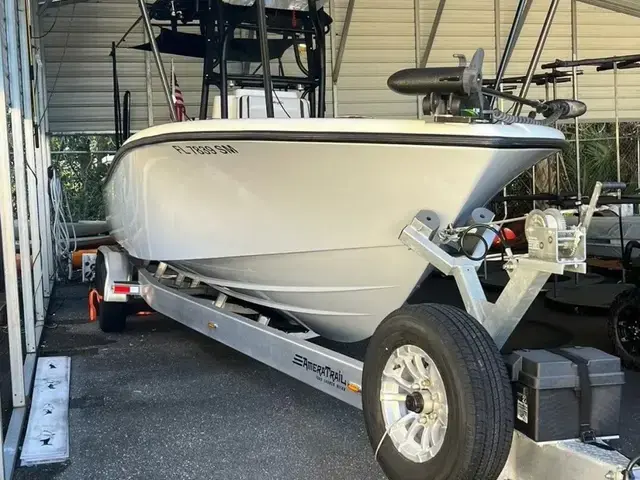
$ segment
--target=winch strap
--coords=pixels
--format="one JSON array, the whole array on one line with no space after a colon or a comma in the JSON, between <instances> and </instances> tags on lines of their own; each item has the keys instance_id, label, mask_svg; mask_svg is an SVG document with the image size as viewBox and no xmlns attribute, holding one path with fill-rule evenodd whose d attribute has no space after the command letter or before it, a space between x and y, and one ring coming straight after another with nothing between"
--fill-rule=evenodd
<instances>
[{"instance_id":1,"label":"winch strap","mask_svg":"<svg viewBox=\"0 0 640 480\"><path fill-rule=\"evenodd\" d=\"M568 359L577 365L579 380L579 387L576 392L579 402L579 410L580 436L583 442L588 443L592 443L596 441L596 433L591 427L590 420L592 408L592 387L589 374L588 364L587 360L563 349L559 348L549 350L553 353Z\"/></svg>"}]
</instances>

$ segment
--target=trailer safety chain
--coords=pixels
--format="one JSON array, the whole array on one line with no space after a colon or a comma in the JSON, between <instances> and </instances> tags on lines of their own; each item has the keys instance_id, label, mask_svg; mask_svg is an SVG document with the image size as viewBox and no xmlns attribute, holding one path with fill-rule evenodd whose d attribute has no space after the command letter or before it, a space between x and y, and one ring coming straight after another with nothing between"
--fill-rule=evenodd
<instances>
[{"instance_id":1,"label":"trailer safety chain","mask_svg":"<svg viewBox=\"0 0 640 480\"><path fill-rule=\"evenodd\" d=\"M97 314L99 306L103 299L103 297L98 293L97 289L94 288L90 290L88 300L89 318L89 322L95 322L97 318Z\"/></svg>"}]
</instances>

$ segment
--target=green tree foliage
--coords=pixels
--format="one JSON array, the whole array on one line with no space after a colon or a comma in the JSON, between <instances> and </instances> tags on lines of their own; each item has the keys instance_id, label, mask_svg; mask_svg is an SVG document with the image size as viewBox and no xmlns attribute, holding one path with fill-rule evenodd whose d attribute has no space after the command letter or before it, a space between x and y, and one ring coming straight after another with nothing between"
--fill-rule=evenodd
<instances>
[{"instance_id":1,"label":"green tree foliage","mask_svg":"<svg viewBox=\"0 0 640 480\"><path fill-rule=\"evenodd\" d=\"M115 151L115 143L112 135L65 135L53 137L51 142L52 164L56 170L61 181L68 200L73 220L101 220L105 218L105 211L102 192L102 183L110 166L102 162L103 157Z\"/></svg>"},{"instance_id":2,"label":"green tree foliage","mask_svg":"<svg viewBox=\"0 0 640 480\"><path fill-rule=\"evenodd\" d=\"M617 156L615 123L584 123L580 126L579 135L580 140L581 188L583 194L588 195L592 192L596 181L617 181ZM620 149L621 181L627 184L626 193L634 193L639 189L638 180L638 138L640 134L640 124L625 122L620 124ZM575 133L575 124L565 124L563 129L566 137L570 142L570 148L564 155L563 190L574 193L577 189L577 171Z\"/></svg>"}]
</instances>

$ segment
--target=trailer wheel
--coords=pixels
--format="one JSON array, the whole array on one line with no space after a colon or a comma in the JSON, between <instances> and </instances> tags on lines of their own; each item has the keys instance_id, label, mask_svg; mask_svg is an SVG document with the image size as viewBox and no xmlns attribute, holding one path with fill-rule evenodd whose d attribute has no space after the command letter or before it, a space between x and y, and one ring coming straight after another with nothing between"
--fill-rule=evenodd
<instances>
[{"instance_id":1,"label":"trailer wheel","mask_svg":"<svg viewBox=\"0 0 640 480\"><path fill-rule=\"evenodd\" d=\"M382 468L390 480L436 480L459 479L495 480L503 469L510 451L514 421L512 391L505 364L493 340L485 329L469 314L452 306L430 304L406 306L392 313L379 325L368 346L363 367L363 408L368 436Z\"/></svg>"},{"instance_id":2,"label":"trailer wheel","mask_svg":"<svg viewBox=\"0 0 640 480\"><path fill-rule=\"evenodd\" d=\"M98 305L97 310L97 318L100 329L106 333L116 333L121 332L126 328L127 308L127 303L101 301ZM99 251L96 258L95 275L94 280L96 289L101 298L103 299L106 285L106 267L104 255Z\"/></svg>"},{"instance_id":3,"label":"trailer wheel","mask_svg":"<svg viewBox=\"0 0 640 480\"><path fill-rule=\"evenodd\" d=\"M621 361L627 368L640 371L640 289L636 288L632 288L621 293L614 299L610 308L608 327L609 336L614 348L616 355L620 357Z\"/></svg>"}]
</instances>

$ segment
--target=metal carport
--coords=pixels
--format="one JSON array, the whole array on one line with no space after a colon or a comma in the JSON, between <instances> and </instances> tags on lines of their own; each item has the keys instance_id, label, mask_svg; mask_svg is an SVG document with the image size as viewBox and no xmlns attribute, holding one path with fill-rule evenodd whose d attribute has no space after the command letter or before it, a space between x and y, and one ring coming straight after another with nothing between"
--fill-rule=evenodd
<instances>
[{"instance_id":1,"label":"metal carport","mask_svg":"<svg viewBox=\"0 0 640 480\"><path fill-rule=\"evenodd\" d=\"M495 50L504 45L517 3L513 0L398 0L392 3L381 0L332 0L328 6L336 22L332 34L332 64L336 67L335 104L330 90L327 100L329 107L335 106L339 115L361 115L379 117L415 118L417 111L415 100L397 95L386 88L386 78L397 70L419 64L434 32L429 63L455 64L454 53L470 54L479 46L486 50L486 75L492 75L496 60ZM139 15L136 4L125 0L70 2L51 2L41 17L43 33L51 30L43 40L45 45L52 133L113 131L110 47L112 41L117 41ZM640 18L628 15L639 13L629 0L588 0L577 3L577 53L581 58L631 54L640 52ZM118 50L122 91L129 89L132 93L133 130L168 121L158 79L148 54L122 48ZM613 81L611 73L586 72L580 79L580 97L589 103L590 111L585 120L613 119L611 92ZM548 7L549 1L531 1L531 9L508 70L509 74L524 74ZM560 58L571 58L571 0L561 1L540 63ZM189 110L195 109L199 98L200 63L175 57L176 70ZM640 101L636 94L640 71L621 72L619 107L623 118L640 118ZM127 42L143 41L142 29L138 25ZM532 89L531 96L543 96L543 91ZM560 88L560 95L571 95L571 91Z\"/></svg>"}]
</instances>

